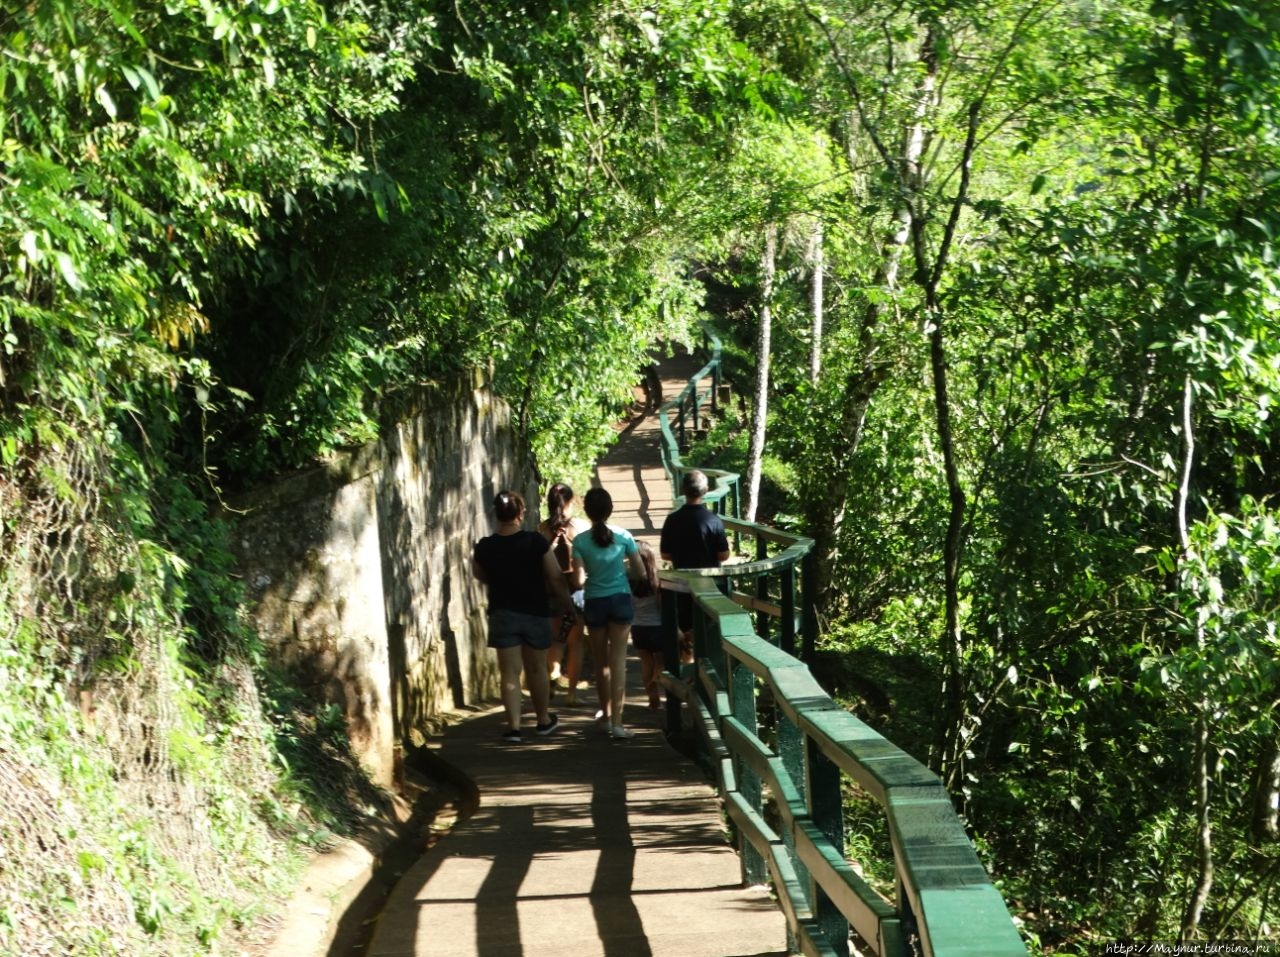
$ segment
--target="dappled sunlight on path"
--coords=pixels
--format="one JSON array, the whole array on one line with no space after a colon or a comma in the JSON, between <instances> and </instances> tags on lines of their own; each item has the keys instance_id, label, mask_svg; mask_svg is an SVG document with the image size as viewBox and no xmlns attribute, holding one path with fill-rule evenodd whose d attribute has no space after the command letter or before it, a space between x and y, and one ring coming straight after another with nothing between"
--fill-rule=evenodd
<instances>
[{"instance_id":1,"label":"dappled sunlight on path","mask_svg":"<svg viewBox=\"0 0 1280 957\"><path fill-rule=\"evenodd\" d=\"M610 492L614 503L613 523L625 528L639 540L648 541L656 550L662 523L671 508L671 489L662 467L660 450L661 434L656 406L675 397L702 364L693 357L683 354L664 358L657 364L663 395L648 398L640 387L636 388L636 405L628 419L619 425L620 439L597 464L596 483Z\"/></svg>"},{"instance_id":2,"label":"dappled sunlight on path","mask_svg":"<svg viewBox=\"0 0 1280 957\"><path fill-rule=\"evenodd\" d=\"M480 807L408 869L392 894L366 953L370 957L780 957L785 953L785 922L766 888L742 886L739 859L726 838L719 801L701 770L666 743L660 713L646 710L635 657L628 659L628 702L624 717L637 736L631 741L615 742L595 724L595 692L581 689L577 708L554 702L562 723L552 736L535 737L529 713L522 745L500 741L505 722L500 706L456 715L432 751L478 787ZM597 478L616 501L613 521L654 544L671 503L670 486L661 468L654 403L623 422L618 443L599 464ZM660 363L666 399L674 395L699 366L692 358L679 356Z\"/></svg>"}]
</instances>

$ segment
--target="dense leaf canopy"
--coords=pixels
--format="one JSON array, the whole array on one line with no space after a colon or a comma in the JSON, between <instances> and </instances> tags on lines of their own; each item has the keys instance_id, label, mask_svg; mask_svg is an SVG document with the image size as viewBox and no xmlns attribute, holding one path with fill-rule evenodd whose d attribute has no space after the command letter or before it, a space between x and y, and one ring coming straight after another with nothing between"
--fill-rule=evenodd
<instances>
[{"instance_id":1,"label":"dense leaf canopy","mask_svg":"<svg viewBox=\"0 0 1280 957\"><path fill-rule=\"evenodd\" d=\"M1280 865L1276 514L1280 188L1280 8L1228 0L879 2L742 0L470 5L419 0L34 0L0 6L0 599L0 609L25 606L30 573L57 583L41 601L65 627L0 610L0 660L23 661L24 684L79 688L92 661L124 673L155 656L207 678L225 658L253 656L210 502L223 493L372 436L398 391L461 367L489 368L551 478L584 479L651 348L714 316L752 388L764 237L778 237L768 290L772 332L762 515L800 526L818 542L827 648L898 703L890 733L942 772L1033 943L1068 953L1098 938L1266 935ZM96 591L69 588L57 557L76 522L97 528ZM29 701L0 712L1 739L37 749L39 734L13 718ZM744 456L745 432L726 422L700 455ZM815 322L809 284L820 262L825 322ZM204 716L218 707L192 696L183 707ZM192 917L207 938L220 917Z\"/></svg>"}]
</instances>

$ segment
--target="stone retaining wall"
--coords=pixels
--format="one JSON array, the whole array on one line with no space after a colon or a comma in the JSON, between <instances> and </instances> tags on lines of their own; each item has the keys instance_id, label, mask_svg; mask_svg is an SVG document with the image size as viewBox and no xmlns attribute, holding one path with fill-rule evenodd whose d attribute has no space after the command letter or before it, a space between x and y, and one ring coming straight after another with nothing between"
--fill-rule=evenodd
<instances>
[{"instance_id":1,"label":"stone retaining wall","mask_svg":"<svg viewBox=\"0 0 1280 957\"><path fill-rule=\"evenodd\" d=\"M234 539L258 629L266 645L298 684L345 713L351 742L376 782L386 787L393 781L396 747L405 742L422 743L440 712L497 697L497 660L487 651L481 587L469 572L472 543L492 530L489 512L493 495L504 486L522 490L534 513L538 498L535 474L527 447L516 433L508 408L493 396L477 374L419 390L386 417L381 440L335 456L321 467L280 479L238 500Z\"/></svg>"}]
</instances>

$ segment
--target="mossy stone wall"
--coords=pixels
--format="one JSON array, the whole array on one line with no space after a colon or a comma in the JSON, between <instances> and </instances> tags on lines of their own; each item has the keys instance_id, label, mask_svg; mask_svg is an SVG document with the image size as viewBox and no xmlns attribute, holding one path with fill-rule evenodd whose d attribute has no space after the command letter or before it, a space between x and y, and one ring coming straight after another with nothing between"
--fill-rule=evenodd
<instances>
[{"instance_id":1,"label":"mossy stone wall","mask_svg":"<svg viewBox=\"0 0 1280 957\"><path fill-rule=\"evenodd\" d=\"M337 455L316 469L283 477L236 502L235 542L257 627L267 647L299 685L343 710L352 744L376 782L387 787L394 778L396 747L407 741L422 744L447 711L494 698L498 692L496 660L486 648L483 591L469 570L473 542L491 531L490 501L499 489L521 489L533 511L538 498L535 473L527 445L517 433L509 411L476 373L412 391L385 410L381 439Z\"/></svg>"}]
</instances>

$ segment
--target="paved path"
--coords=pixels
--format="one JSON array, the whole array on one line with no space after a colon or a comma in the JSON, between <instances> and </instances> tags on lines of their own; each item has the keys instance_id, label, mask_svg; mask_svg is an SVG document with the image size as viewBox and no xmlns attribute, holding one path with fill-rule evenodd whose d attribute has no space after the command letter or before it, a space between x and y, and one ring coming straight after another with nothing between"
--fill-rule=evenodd
<instances>
[{"instance_id":1,"label":"paved path","mask_svg":"<svg viewBox=\"0 0 1280 957\"><path fill-rule=\"evenodd\" d=\"M657 550L661 526L671 507L671 487L662 467L660 451L661 433L655 406L674 398L700 366L692 357L681 355L664 359L658 364L663 394L646 400L642 390L636 389L637 402L628 418L616 427L620 433L618 441L597 464L595 482L609 491L614 503L614 514L610 521L627 529L639 540L646 540Z\"/></svg>"},{"instance_id":2,"label":"paved path","mask_svg":"<svg viewBox=\"0 0 1280 957\"><path fill-rule=\"evenodd\" d=\"M513 746L499 740L504 721L499 706L468 716L447 728L436 754L477 784L480 807L417 861L397 885L374 933L367 957L760 957L781 957L786 953L784 920L765 889L742 887L738 858L726 840L718 800L701 771L666 743L658 714L644 710L636 659L628 661L629 693L625 723L638 732L634 741L614 742L594 725L594 692L581 692L577 709L556 703L562 726L552 735ZM624 424L619 443L599 465L597 480L615 496L615 522L654 542L670 504L670 490L658 461L658 424L649 409ZM698 368L689 357L678 357L660 363L667 398Z\"/></svg>"}]
</instances>

